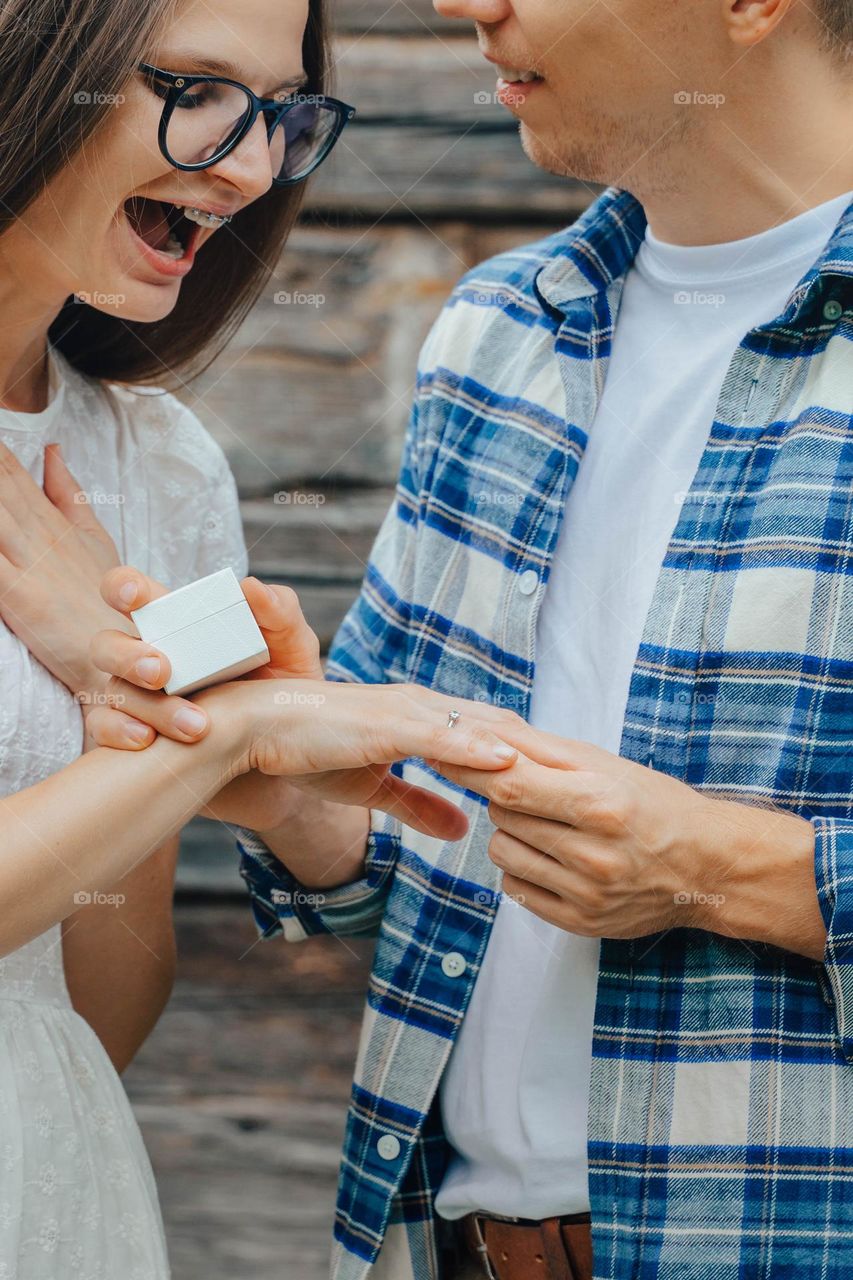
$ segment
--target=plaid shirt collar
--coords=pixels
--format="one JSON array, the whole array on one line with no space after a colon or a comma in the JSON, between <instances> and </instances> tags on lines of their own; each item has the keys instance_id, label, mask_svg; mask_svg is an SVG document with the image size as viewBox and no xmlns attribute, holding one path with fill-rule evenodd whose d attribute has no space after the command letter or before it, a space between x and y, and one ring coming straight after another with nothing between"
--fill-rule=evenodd
<instances>
[{"instance_id":1,"label":"plaid shirt collar","mask_svg":"<svg viewBox=\"0 0 853 1280\"><path fill-rule=\"evenodd\" d=\"M644 238L648 220L643 207L630 192L612 189L584 213L536 276L535 289L543 306L564 314L569 304L605 291L613 284L624 279ZM794 289L779 322L794 325L804 318L816 295L837 283L839 297L848 295L853 277L853 204L852 200L836 227L823 252Z\"/></svg>"}]
</instances>

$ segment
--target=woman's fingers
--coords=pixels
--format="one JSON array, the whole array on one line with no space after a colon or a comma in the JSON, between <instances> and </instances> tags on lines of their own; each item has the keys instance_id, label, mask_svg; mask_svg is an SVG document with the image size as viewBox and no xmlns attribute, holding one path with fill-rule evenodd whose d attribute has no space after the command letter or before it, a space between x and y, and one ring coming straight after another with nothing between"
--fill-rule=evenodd
<instances>
[{"instance_id":1,"label":"woman's fingers","mask_svg":"<svg viewBox=\"0 0 853 1280\"><path fill-rule=\"evenodd\" d=\"M389 727L396 758L404 759L410 757L430 758L440 762L490 770L503 769L515 762L518 756L517 749L503 741L487 728L481 726L455 727L427 725L414 720Z\"/></svg>"},{"instance_id":2,"label":"woman's fingers","mask_svg":"<svg viewBox=\"0 0 853 1280\"><path fill-rule=\"evenodd\" d=\"M121 565L109 570L103 577L100 584L101 595L105 602L117 611L129 616L131 611L140 608L154 599L167 594L168 588L131 566Z\"/></svg>"},{"instance_id":3,"label":"woman's fingers","mask_svg":"<svg viewBox=\"0 0 853 1280\"><path fill-rule=\"evenodd\" d=\"M557 767L569 767L566 740L546 734L534 728L518 714L501 706L496 706L484 701L475 701L438 694L424 687L406 685L404 690L424 705L437 705L439 700L450 711L456 709L460 714L457 724L461 726L472 721L487 725L503 740L541 763ZM588 753L585 744L577 744L579 761L586 760Z\"/></svg>"},{"instance_id":4,"label":"woman's fingers","mask_svg":"<svg viewBox=\"0 0 853 1280\"><path fill-rule=\"evenodd\" d=\"M96 633L90 644L90 658L94 666L105 673L145 689L161 689L171 677L171 666L167 657L151 646L137 638L116 630L103 630Z\"/></svg>"},{"instance_id":5,"label":"woman's fingers","mask_svg":"<svg viewBox=\"0 0 853 1280\"><path fill-rule=\"evenodd\" d=\"M370 807L377 808L399 819L406 825L436 838L451 841L461 839L468 830L468 819L461 809L441 796L405 781L388 772L370 802Z\"/></svg>"},{"instance_id":6,"label":"woman's fingers","mask_svg":"<svg viewBox=\"0 0 853 1280\"><path fill-rule=\"evenodd\" d=\"M290 694L293 704L304 707L309 717L304 726L320 733L324 727L343 744L346 736L340 731L347 725L350 742L362 756L360 764L385 763L419 757L467 767L491 770L503 769L516 762L518 751L470 714L454 720L443 697L426 698L412 697L408 686L343 685L331 682L323 685L315 700L303 693ZM278 696L286 706L287 694Z\"/></svg>"},{"instance_id":7,"label":"woman's fingers","mask_svg":"<svg viewBox=\"0 0 853 1280\"><path fill-rule=\"evenodd\" d=\"M209 730L209 720L204 711L193 703L181 698L143 690L121 681L112 681L108 694L110 705L106 710L118 710L128 719L149 727L154 732L178 742L196 742ZM99 745L124 745L113 741L102 740L101 734L107 732L114 739L116 731L114 722L107 716L96 715L94 710L90 713L87 723L91 735Z\"/></svg>"},{"instance_id":8,"label":"woman's fingers","mask_svg":"<svg viewBox=\"0 0 853 1280\"><path fill-rule=\"evenodd\" d=\"M44 498L33 479L14 454L6 445L0 442L0 504L16 519L25 525L32 520L38 498Z\"/></svg>"},{"instance_id":9,"label":"woman's fingers","mask_svg":"<svg viewBox=\"0 0 853 1280\"><path fill-rule=\"evenodd\" d=\"M45 446L43 487L45 494L55 508L71 523L83 528L93 528L98 522L90 507L87 496L65 464L59 445L54 443Z\"/></svg>"},{"instance_id":10,"label":"woman's fingers","mask_svg":"<svg viewBox=\"0 0 853 1280\"><path fill-rule=\"evenodd\" d=\"M86 720L86 729L88 734L97 745L122 750L141 750L150 745L156 738L156 733L153 728L135 719L120 709L104 705L99 705L90 711Z\"/></svg>"},{"instance_id":11,"label":"woman's fingers","mask_svg":"<svg viewBox=\"0 0 853 1280\"><path fill-rule=\"evenodd\" d=\"M289 587L262 583L255 576L242 580L241 587L266 642L270 655L269 674L322 678L318 639L306 621L296 592Z\"/></svg>"}]
</instances>

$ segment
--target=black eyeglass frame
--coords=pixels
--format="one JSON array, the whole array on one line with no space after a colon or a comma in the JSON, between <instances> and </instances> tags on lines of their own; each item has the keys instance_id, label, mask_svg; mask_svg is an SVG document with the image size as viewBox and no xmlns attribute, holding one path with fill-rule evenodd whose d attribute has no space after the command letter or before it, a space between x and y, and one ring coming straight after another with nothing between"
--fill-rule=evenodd
<instances>
[{"instance_id":1,"label":"black eyeglass frame","mask_svg":"<svg viewBox=\"0 0 853 1280\"><path fill-rule=\"evenodd\" d=\"M305 102L306 98L297 96L283 100L261 98L241 82L215 75L188 75L164 71L142 61L137 68L145 75L163 82L167 89L158 131L158 144L161 152L170 165L180 170L196 172L212 167L237 147L254 125L259 115L263 113L267 126L268 139L287 113ZM187 89L203 83L220 83L242 90L250 102L251 108L244 122L236 133L220 151L204 161L189 164L176 161L169 152L167 142L167 130L177 103ZM285 178L273 177L273 184L279 187L288 187L302 182L324 162L339 139L346 125L356 113L356 108L337 99L321 95L315 95L322 105L333 109L337 119L321 151L305 172L293 177Z\"/></svg>"}]
</instances>

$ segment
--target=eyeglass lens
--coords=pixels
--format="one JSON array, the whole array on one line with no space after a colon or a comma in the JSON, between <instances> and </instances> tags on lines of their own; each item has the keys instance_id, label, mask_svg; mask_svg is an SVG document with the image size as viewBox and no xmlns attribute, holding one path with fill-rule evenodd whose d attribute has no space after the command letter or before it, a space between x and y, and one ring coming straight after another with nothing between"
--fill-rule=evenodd
<instances>
[{"instance_id":1,"label":"eyeglass lens","mask_svg":"<svg viewBox=\"0 0 853 1280\"><path fill-rule=\"evenodd\" d=\"M177 101L168 124L166 142L170 157L179 164L198 165L221 154L243 127L252 109L251 101L241 88L216 81L205 81L187 88ZM307 98L290 108L276 125L269 139L273 175L278 178L296 179L312 167L328 148L337 122L337 111L319 99Z\"/></svg>"}]
</instances>

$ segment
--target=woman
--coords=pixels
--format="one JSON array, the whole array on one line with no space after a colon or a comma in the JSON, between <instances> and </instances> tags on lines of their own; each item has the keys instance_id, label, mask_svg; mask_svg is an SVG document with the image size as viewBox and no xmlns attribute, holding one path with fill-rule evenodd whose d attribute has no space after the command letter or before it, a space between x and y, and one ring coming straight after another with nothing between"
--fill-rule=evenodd
<instances>
[{"instance_id":1,"label":"woman","mask_svg":"<svg viewBox=\"0 0 853 1280\"><path fill-rule=\"evenodd\" d=\"M192 415L169 395L138 389L168 379L178 383L212 358L257 296L294 220L301 181L328 153L351 110L322 96L324 55L321 11L302 0L205 0L0 0L0 134L2 343L0 347L0 735L3 853L0 869L0 1276L22 1280L163 1280L169 1268L150 1167L117 1075L147 1034L168 996L174 960L170 908L176 834L188 817L215 799L216 812L261 828L279 823L299 784L318 788L332 814L343 804L384 806L424 830L453 838L465 829L459 809L388 776L387 762L420 753L502 769L515 754L485 727L488 710L472 706L450 732L446 701L420 692L321 685L315 642L290 596L249 579L245 588L279 665L199 696L196 705L166 699L173 741L126 713L118 716L117 744L149 747L133 753L84 748L84 718L98 713L106 682L88 656L93 632L125 623L102 602L97 587L104 570L128 560L172 587L224 566L245 565L234 486L222 456ZM135 673L151 690L160 686L157 656L145 653ZM353 848L341 847L340 879L352 873L360 811L351 807Z\"/></svg>"}]
</instances>

